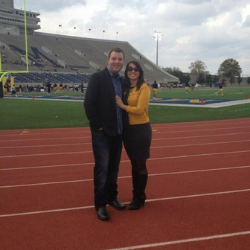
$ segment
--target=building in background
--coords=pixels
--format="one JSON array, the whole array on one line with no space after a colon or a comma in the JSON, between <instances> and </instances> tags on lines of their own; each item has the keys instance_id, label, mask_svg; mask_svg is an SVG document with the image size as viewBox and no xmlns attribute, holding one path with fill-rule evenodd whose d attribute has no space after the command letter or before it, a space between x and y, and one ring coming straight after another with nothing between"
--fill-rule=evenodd
<instances>
[{"instance_id":1,"label":"building in background","mask_svg":"<svg viewBox=\"0 0 250 250\"><path fill-rule=\"evenodd\" d=\"M25 29L24 12L24 10L16 9L14 7L14 0L1 0L0 3L0 34L16 35L23 34ZM37 17L41 14L35 12L27 11L26 10L27 29L27 33L32 35L34 31L40 29L40 24L39 26L40 18Z\"/></svg>"}]
</instances>

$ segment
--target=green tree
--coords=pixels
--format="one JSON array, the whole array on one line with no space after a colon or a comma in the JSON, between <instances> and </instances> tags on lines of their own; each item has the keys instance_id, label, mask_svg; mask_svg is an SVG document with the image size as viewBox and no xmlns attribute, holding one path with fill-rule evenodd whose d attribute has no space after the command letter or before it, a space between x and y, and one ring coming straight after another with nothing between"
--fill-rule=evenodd
<instances>
[{"instance_id":1,"label":"green tree","mask_svg":"<svg viewBox=\"0 0 250 250\"><path fill-rule=\"evenodd\" d=\"M182 83L189 83L191 79L189 75L190 74L185 74L187 75L184 75Z\"/></svg>"},{"instance_id":2,"label":"green tree","mask_svg":"<svg viewBox=\"0 0 250 250\"><path fill-rule=\"evenodd\" d=\"M248 77L247 80L248 86L250 83L250 77Z\"/></svg>"},{"instance_id":3,"label":"green tree","mask_svg":"<svg viewBox=\"0 0 250 250\"><path fill-rule=\"evenodd\" d=\"M202 84L205 82L205 75L203 74L199 74L198 78L197 79L197 83Z\"/></svg>"},{"instance_id":4,"label":"green tree","mask_svg":"<svg viewBox=\"0 0 250 250\"><path fill-rule=\"evenodd\" d=\"M205 83L208 85L212 84L213 81L212 76L211 74L207 74L205 77Z\"/></svg>"},{"instance_id":5,"label":"green tree","mask_svg":"<svg viewBox=\"0 0 250 250\"><path fill-rule=\"evenodd\" d=\"M224 78L223 77L222 81L221 81L223 86L226 86L226 79ZM232 85L231 78L230 80L230 81Z\"/></svg>"},{"instance_id":6,"label":"green tree","mask_svg":"<svg viewBox=\"0 0 250 250\"><path fill-rule=\"evenodd\" d=\"M174 68L168 67L167 68L163 68L163 70L164 70L172 75L173 75L179 78L180 82L181 83L185 83L190 81L190 77L188 75L189 79L188 79L186 75L184 75L182 71L177 67L172 67Z\"/></svg>"},{"instance_id":7,"label":"green tree","mask_svg":"<svg viewBox=\"0 0 250 250\"><path fill-rule=\"evenodd\" d=\"M233 75L230 76L230 80L231 86L235 81L235 76Z\"/></svg>"},{"instance_id":8,"label":"green tree","mask_svg":"<svg viewBox=\"0 0 250 250\"><path fill-rule=\"evenodd\" d=\"M229 58L222 62L218 70L218 74L222 76L229 77L230 79L230 83L232 84L235 80L235 76L240 76L242 72L242 70L239 64L235 59L231 58Z\"/></svg>"},{"instance_id":9,"label":"green tree","mask_svg":"<svg viewBox=\"0 0 250 250\"><path fill-rule=\"evenodd\" d=\"M196 61L191 63L189 67L190 73L195 74L205 74L207 73L206 70L207 67L206 67L205 63L200 60L198 60Z\"/></svg>"},{"instance_id":10,"label":"green tree","mask_svg":"<svg viewBox=\"0 0 250 250\"><path fill-rule=\"evenodd\" d=\"M177 77L179 77L181 75L182 71L177 67L172 67L174 68L168 67L167 68L163 68L165 71Z\"/></svg>"},{"instance_id":11,"label":"green tree","mask_svg":"<svg viewBox=\"0 0 250 250\"><path fill-rule=\"evenodd\" d=\"M213 83L218 83L219 79L219 76L218 75L214 75L213 77L213 81L212 79Z\"/></svg>"},{"instance_id":12,"label":"green tree","mask_svg":"<svg viewBox=\"0 0 250 250\"><path fill-rule=\"evenodd\" d=\"M244 79L240 76L238 76L237 80L239 86L240 84L243 80Z\"/></svg>"}]
</instances>

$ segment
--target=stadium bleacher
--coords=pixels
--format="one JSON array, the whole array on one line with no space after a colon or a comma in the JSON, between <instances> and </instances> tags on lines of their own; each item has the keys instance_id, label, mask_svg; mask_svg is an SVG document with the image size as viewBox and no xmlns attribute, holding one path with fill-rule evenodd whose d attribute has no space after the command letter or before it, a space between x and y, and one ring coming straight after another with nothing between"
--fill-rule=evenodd
<instances>
[{"instance_id":1,"label":"stadium bleacher","mask_svg":"<svg viewBox=\"0 0 250 250\"><path fill-rule=\"evenodd\" d=\"M87 83L89 79L90 75L91 74L73 74L67 73L63 74L39 73L35 72L31 72L29 73L17 74L13 74L15 79L15 83L21 83L19 84L25 83L34 84L43 83L47 81L45 80L49 80L50 82L58 84L63 83L63 84L68 83L77 83L79 84L83 82L83 83Z\"/></svg>"},{"instance_id":2,"label":"stadium bleacher","mask_svg":"<svg viewBox=\"0 0 250 250\"><path fill-rule=\"evenodd\" d=\"M172 83L180 81L177 78L169 74L158 67L139 52L127 42L121 41L97 39L50 34L38 32L27 35L28 53L29 73L13 73L16 83L34 84L44 82L44 79L48 79L53 83L78 83L82 82L87 83L91 74L104 68L107 64L107 54L112 47L119 47L123 49L125 53L125 63L131 60L139 60L145 73L145 77L150 83L156 80L161 83ZM2 55L2 68L3 72L8 71L26 71L26 66L25 38L24 34L16 35L1 34L0 40Z\"/></svg>"}]
</instances>

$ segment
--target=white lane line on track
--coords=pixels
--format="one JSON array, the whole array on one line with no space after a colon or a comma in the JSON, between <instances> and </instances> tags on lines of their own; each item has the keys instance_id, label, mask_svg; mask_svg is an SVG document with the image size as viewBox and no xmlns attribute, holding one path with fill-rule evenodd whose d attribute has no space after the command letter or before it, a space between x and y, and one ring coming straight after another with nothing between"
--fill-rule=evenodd
<instances>
[{"instance_id":1,"label":"white lane line on track","mask_svg":"<svg viewBox=\"0 0 250 250\"><path fill-rule=\"evenodd\" d=\"M8 214L0 215L0 218L11 217L22 216L29 215L42 214L51 213L62 212L78 210L82 210L92 208L94 208L94 206L86 206L82 207L76 207L68 208L56 209L50 210L38 211L26 212L22 213Z\"/></svg>"},{"instance_id":2,"label":"white lane line on track","mask_svg":"<svg viewBox=\"0 0 250 250\"><path fill-rule=\"evenodd\" d=\"M225 136L229 137L227 136L242 135L249 134L250 132L244 132L240 133L235 133L221 134L217 133L212 135L209 135L205 134L201 135L184 136L168 138L169 137L162 137L161 135L161 138L153 138L153 141L164 140L166 141L167 140L185 139L187 139L202 138L206 137L204 138L211 137L215 137L217 138L219 134L220 137Z\"/></svg>"},{"instance_id":3,"label":"white lane line on track","mask_svg":"<svg viewBox=\"0 0 250 250\"><path fill-rule=\"evenodd\" d=\"M169 128L170 129L174 129L178 128L178 129L182 128L183 129L190 128L190 125L192 125L192 128L202 128L206 127L210 128L214 127L219 128L224 127L221 125L232 126L230 125L234 126L231 128L238 128L235 126L242 125L247 125L248 127L250 120L250 118L241 118L241 119L221 120L200 121L187 122L175 123L169 123L155 124L151 124L153 128L165 129Z\"/></svg>"},{"instance_id":4,"label":"white lane line on track","mask_svg":"<svg viewBox=\"0 0 250 250\"><path fill-rule=\"evenodd\" d=\"M234 237L246 235L250 235L250 231L242 231L240 232L236 232L232 233L215 235L200 237L186 239L171 241L155 243L140 245L131 246L118 248L106 249L109 250L128 250L150 248L164 246L180 244L186 243L203 241L219 239Z\"/></svg>"},{"instance_id":5,"label":"white lane line on track","mask_svg":"<svg viewBox=\"0 0 250 250\"><path fill-rule=\"evenodd\" d=\"M236 127L230 127L237 129L239 125L249 125L250 118L240 118L238 119L223 120L203 121L186 122L180 123L175 123L155 124L151 124L152 127L156 129L160 129L183 128L186 132L186 128L190 128L190 124L192 124L192 128L198 127L196 128L198 128L216 126L217 129L219 129L218 126L223 129L221 125L226 123L226 127L228 127L232 125ZM63 135L70 133L72 134L77 133L82 135L82 133L87 133L89 137L73 137L76 138L90 138L90 131L89 127L83 127L81 128L59 128L43 129L41 130L52 131L50 132L44 132L42 133L38 131L41 129L37 129L11 130L7 131L9 130L0 131L0 137L7 137L5 136L15 137L15 138L19 135L26 135L30 136L37 135L35 136L41 135L62 134L63 132ZM47 141L48 137L41 139ZM63 138L57 138L60 139L65 139ZM58 130L62 130L62 132L60 131ZM13 131L15 132L17 133L13 133ZM35 140L37 139L32 139Z\"/></svg>"},{"instance_id":6,"label":"white lane line on track","mask_svg":"<svg viewBox=\"0 0 250 250\"><path fill-rule=\"evenodd\" d=\"M206 143L200 143L184 144L175 145L157 146L151 147L151 149L158 148L156 149L161 148L159 149L163 148L167 148L184 147L201 146L212 145L225 144L240 143L249 142L250 140L249 138L249 140L245 140L229 141L212 142Z\"/></svg>"},{"instance_id":7,"label":"white lane line on track","mask_svg":"<svg viewBox=\"0 0 250 250\"><path fill-rule=\"evenodd\" d=\"M153 174L149 174L149 177L157 176L174 175L184 174L197 173L205 172L222 171L228 170L245 169L250 168L250 166L238 166L240 167L225 168L211 169L193 170L185 171L173 172L161 173ZM64 184L73 183L77 183L84 182L93 181L93 179L79 179L81 180L77 180L63 181L42 183L24 184L14 185L0 186L0 189L12 188L27 187L37 186L52 185ZM121 176L117 178L120 179L124 179L131 178L131 176Z\"/></svg>"},{"instance_id":8,"label":"white lane line on track","mask_svg":"<svg viewBox=\"0 0 250 250\"><path fill-rule=\"evenodd\" d=\"M202 143L183 144L176 145L156 146L151 146L151 149L158 148L163 148L167 147L169 148L173 147L188 146L199 146L204 145L223 144L240 143L249 142L250 140L250 139L246 139L248 140L244 140L226 141L221 141ZM86 144L91 145L91 143L73 143L71 144L58 144L42 145L38 145L22 146L0 147L0 149L15 149L34 148L42 148L47 147L45 148L52 147L58 147L56 148L62 147L73 146L86 145ZM84 152L83 150L82 152ZM89 152L88 150L87 152Z\"/></svg>"},{"instance_id":9,"label":"white lane line on track","mask_svg":"<svg viewBox=\"0 0 250 250\"><path fill-rule=\"evenodd\" d=\"M249 131L249 127L250 126L243 126L241 127L225 127L204 129L196 130L198 129L188 129L189 134L190 133L192 132L196 132L196 133L200 131L205 133L206 132L211 131L215 131L219 133L222 133L222 131L229 130L237 129L238 130L242 128L243 129L247 129L248 131L244 131L247 132ZM182 130L184 129L179 130L177 129L173 131L168 131L166 128L166 131L160 131L160 133L164 133L166 134L171 133L169 134L176 133L180 133L182 132L187 133L187 129Z\"/></svg>"},{"instance_id":10,"label":"white lane line on track","mask_svg":"<svg viewBox=\"0 0 250 250\"><path fill-rule=\"evenodd\" d=\"M87 134L89 139L90 135L90 131L89 128L85 127L88 129L82 131L80 130L78 131L74 129L76 128L71 128L71 131L57 131L61 129L60 128L54 128L55 129L46 128L43 130L47 132L43 132L39 132L39 129L34 129L19 131L18 129L10 130L11 132L8 133L8 131L4 130L4 132L1 132L0 130L0 137L6 137L6 136L10 137L14 137L21 136L21 137L28 136L44 136L44 139L48 139L50 135L62 135L61 139L62 137L66 135L81 134L81 136L84 136L82 135ZM83 137L79 137L82 138L84 138ZM46 131L50 131L48 132ZM66 136L65 138L67 138ZM78 138L77 136L76 138Z\"/></svg>"},{"instance_id":11,"label":"white lane line on track","mask_svg":"<svg viewBox=\"0 0 250 250\"><path fill-rule=\"evenodd\" d=\"M44 141L53 140L51 139L55 140L59 140L76 139L91 139L91 136L90 135L86 137L79 137L81 136L73 137L50 137L52 136L48 137L42 138L37 137L39 138L29 139L27 138L17 139L17 135L13 135L15 136L15 139L11 140L13 139L1 140L1 142L7 141L8 142L12 141L10 142L23 141Z\"/></svg>"},{"instance_id":12,"label":"white lane line on track","mask_svg":"<svg viewBox=\"0 0 250 250\"><path fill-rule=\"evenodd\" d=\"M17 135L15 135L15 139L12 140L12 139L1 140L1 142L18 142L26 141L24 142L31 141L47 141L53 139L53 140L78 139L87 139L91 140L91 135L90 135L86 137L79 137L81 136L75 137L57 137L53 138L53 137L40 138L28 139L29 138L16 139ZM247 134L250 133L249 131L231 133L227 134L222 134L221 129L215 128L213 129L201 129L200 131L204 133L207 131L217 131L216 136L218 136L219 133L221 135L219 136L228 135ZM160 134L169 134L185 132L186 134L187 130L187 129L176 130L172 131L168 131L168 129L167 127L166 129L167 131L163 131L157 128L153 128L153 126L152 125L153 133ZM240 128L249 128L245 126L242 127L226 128L222 129L224 130L234 129L239 131ZM196 133L200 130L192 130L188 129L188 132L196 132ZM202 136L197 136L200 137L204 137L204 135L200 135ZM197 137L195 136L191 136L191 138L193 137ZM215 136L216 135L211 135L211 136Z\"/></svg>"},{"instance_id":13,"label":"white lane line on track","mask_svg":"<svg viewBox=\"0 0 250 250\"><path fill-rule=\"evenodd\" d=\"M151 174L148 176L156 176L171 175L186 174L195 173L206 172L221 171L230 170L243 169L250 168L250 166L239 166L237 167L226 168L210 169L193 170L184 171L174 172L163 173ZM119 177L122 178L124 177Z\"/></svg>"},{"instance_id":14,"label":"white lane line on track","mask_svg":"<svg viewBox=\"0 0 250 250\"><path fill-rule=\"evenodd\" d=\"M208 193L198 194L182 196L170 197L154 199L147 199L147 203L148 202L164 201L171 200L184 199L201 197L212 196L222 195L233 194L237 193L250 192L250 189L244 189L240 190L233 190L220 192ZM40 211L36 211L26 212L11 214L4 214L0 215L0 218L7 217L12 217L29 215L40 214L51 213L68 211L79 210L91 208L94 208L94 206L84 206L82 207L64 208L60 209L56 209ZM131 202L124 202L124 204L128 204Z\"/></svg>"},{"instance_id":15,"label":"white lane line on track","mask_svg":"<svg viewBox=\"0 0 250 250\"><path fill-rule=\"evenodd\" d=\"M0 156L0 159L9 158L17 158L26 157L43 156L47 156L62 155L66 155L81 154L92 153L92 149L91 151L85 151L71 152L67 152L49 153L34 154L16 155L12 155L4 156ZM236 151L232 152L224 152L212 153L193 155L173 156L171 158L170 156L157 158L150 158L149 160L161 159L184 158L190 157L205 156L216 155L233 154L250 152L250 148L249 150Z\"/></svg>"},{"instance_id":16,"label":"white lane line on track","mask_svg":"<svg viewBox=\"0 0 250 250\"><path fill-rule=\"evenodd\" d=\"M91 181L92 183L93 179L83 179L85 180L81 179L83 180L76 180L66 181L50 182L38 183L28 184L12 185L4 186L0 186L0 189L12 188L27 187L39 186L52 185L64 184L73 183L87 182Z\"/></svg>"},{"instance_id":17,"label":"white lane line on track","mask_svg":"<svg viewBox=\"0 0 250 250\"><path fill-rule=\"evenodd\" d=\"M158 157L148 159L148 161L163 160L184 158L195 157L211 156L235 154L242 153L246 153L250 152L250 150L244 150L244 151L226 152L204 154L188 155L176 156ZM19 168L8 168L0 169L0 171L20 170L28 169L47 168L54 167L73 166L82 165L82 166L94 164L94 162L87 162L85 163L61 165L43 166L39 166ZM125 163L130 161L129 160L122 160L121 163ZM31 155L27 155L28 158Z\"/></svg>"},{"instance_id":18,"label":"white lane line on track","mask_svg":"<svg viewBox=\"0 0 250 250\"><path fill-rule=\"evenodd\" d=\"M240 153L246 153L250 152L250 150L241 150L243 151L226 152L210 153L202 154L190 155L174 156L161 157L153 158L148 159L148 161L160 160L165 159L170 159L181 158L198 157L210 156L219 155L237 154Z\"/></svg>"},{"instance_id":19,"label":"white lane line on track","mask_svg":"<svg viewBox=\"0 0 250 250\"><path fill-rule=\"evenodd\" d=\"M233 129L238 130L242 128L247 129L248 129L248 126L249 122L245 122L246 126L243 126L239 127L240 122L234 125L237 125L233 127L229 127L230 123L227 123L227 126L222 127L220 123L218 123L217 127L214 128L210 128L212 125L216 127L216 124L202 125L204 124L198 125L196 125L197 126L202 127L199 129L194 129L196 124L192 124L192 130L190 130L190 125L179 127L181 128L175 126L175 130L173 131L167 131L170 129L168 123L167 126L159 126L152 124L151 125L154 132L159 133L170 133L170 134L174 133L187 132L187 127L189 132L196 132L200 131L204 132L209 131L217 131L219 134L222 131ZM61 137L49 137L46 135L51 135L51 133L46 134L44 133L26 134L28 133L17 135L19 134L0 134L0 137L13 137L14 139L9 138L5 140L0 140L3 141L34 141L42 141L50 139L58 140L73 139L91 139L91 135L89 131L87 131L87 136L71 136L65 137L65 135ZM38 136L38 138L28 138L24 136ZM17 139L18 136L23 139ZM42 134L43 138L39 138ZM209 128L201 128L206 127L209 126ZM250 133L247 131L245 131L245 133ZM56 132L54 133L53 131L53 135L57 133ZM221 127L219 129L218 126L219 126Z\"/></svg>"},{"instance_id":20,"label":"white lane line on track","mask_svg":"<svg viewBox=\"0 0 250 250\"><path fill-rule=\"evenodd\" d=\"M16 155L0 156L0 159L8 158L12 158L27 157L41 156L45 156L62 155L66 155L81 154L92 153L92 150L88 151L81 151L75 152L77 151L71 152L66 152L50 153L44 153L34 154Z\"/></svg>"},{"instance_id":21,"label":"white lane line on track","mask_svg":"<svg viewBox=\"0 0 250 250\"><path fill-rule=\"evenodd\" d=\"M0 169L0 171L7 171L20 170L37 169L53 168L62 167L68 167L79 166L94 165L94 162L91 162L87 163L82 163L70 164L66 164L52 165L42 166L26 167L12 168L8 168Z\"/></svg>"},{"instance_id":22,"label":"white lane line on track","mask_svg":"<svg viewBox=\"0 0 250 250\"><path fill-rule=\"evenodd\" d=\"M20 146L10 146L4 147L6 146L0 147L0 149L15 149L32 148L38 148L47 147L45 148L51 147L55 147L59 148L57 147L73 146L89 145L93 145L92 144L91 142L81 142L83 143L78 143L62 144L47 144L41 145L43 144L38 145Z\"/></svg>"}]
</instances>

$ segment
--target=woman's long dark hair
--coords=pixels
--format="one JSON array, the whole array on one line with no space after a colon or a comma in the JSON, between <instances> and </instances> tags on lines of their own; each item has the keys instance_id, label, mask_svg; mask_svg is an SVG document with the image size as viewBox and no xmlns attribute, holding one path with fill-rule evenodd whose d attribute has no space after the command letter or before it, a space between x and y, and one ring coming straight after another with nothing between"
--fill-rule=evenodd
<instances>
[{"instance_id":1,"label":"woman's long dark hair","mask_svg":"<svg viewBox=\"0 0 250 250\"><path fill-rule=\"evenodd\" d=\"M129 64L131 64L131 63L135 65L139 70L139 76L136 86L138 91L140 89L141 85L145 82L144 77L144 73L141 66L139 62L135 61L131 61L129 62L128 62L126 66L125 72L124 76L125 74L124 84L125 82L125 88L130 88L131 86L130 80L127 75Z\"/></svg>"}]
</instances>

